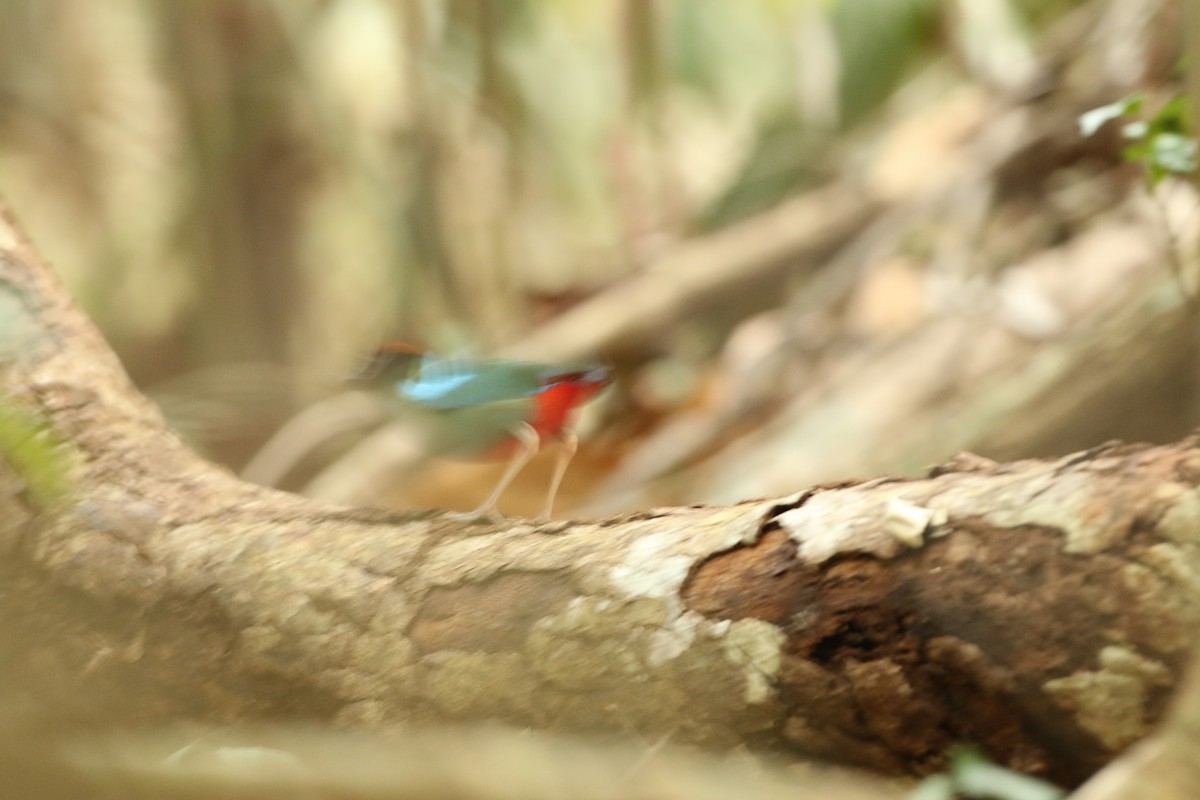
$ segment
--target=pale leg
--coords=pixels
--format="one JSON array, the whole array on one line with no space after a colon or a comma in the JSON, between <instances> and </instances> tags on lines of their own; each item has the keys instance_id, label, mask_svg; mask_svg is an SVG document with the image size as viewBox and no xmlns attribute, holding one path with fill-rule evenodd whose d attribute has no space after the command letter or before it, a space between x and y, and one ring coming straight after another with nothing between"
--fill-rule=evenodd
<instances>
[{"instance_id":1,"label":"pale leg","mask_svg":"<svg viewBox=\"0 0 1200 800\"><path fill-rule=\"evenodd\" d=\"M578 437L574 431L565 428L560 436L560 447L544 508L538 518L540 520L546 520L550 518L554 501L566 468L576 452L578 441Z\"/></svg>"},{"instance_id":2,"label":"pale leg","mask_svg":"<svg viewBox=\"0 0 1200 800\"><path fill-rule=\"evenodd\" d=\"M518 448L514 453L493 492L481 505L471 512L450 512L448 516L459 519L463 519L486 515L494 518L502 516L495 509L497 502L509 484L526 464L539 450L540 438L535 429L527 423L522 423L512 432L518 442Z\"/></svg>"}]
</instances>

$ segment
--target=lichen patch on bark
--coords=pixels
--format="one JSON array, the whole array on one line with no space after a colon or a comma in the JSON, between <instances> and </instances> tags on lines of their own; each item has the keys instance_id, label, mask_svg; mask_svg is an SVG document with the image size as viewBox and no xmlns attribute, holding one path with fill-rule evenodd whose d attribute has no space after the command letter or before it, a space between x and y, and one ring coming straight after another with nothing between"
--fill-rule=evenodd
<instances>
[{"instance_id":1,"label":"lichen patch on bark","mask_svg":"<svg viewBox=\"0 0 1200 800\"><path fill-rule=\"evenodd\" d=\"M733 623L727 632L720 639L722 647L729 661L742 669L745 680L745 701L751 705L764 703L772 696L772 690L781 665L781 650L786 637L780 628L764 621L755 619L742 619Z\"/></svg>"}]
</instances>

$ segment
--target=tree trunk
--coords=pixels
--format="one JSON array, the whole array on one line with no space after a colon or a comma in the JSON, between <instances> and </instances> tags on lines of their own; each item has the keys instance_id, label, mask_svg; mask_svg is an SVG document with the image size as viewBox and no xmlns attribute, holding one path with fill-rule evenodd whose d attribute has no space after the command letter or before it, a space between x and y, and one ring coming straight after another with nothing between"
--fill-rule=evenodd
<instances>
[{"instance_id":1,"label":"tree trunk","mask_svg":"<svg viewBox=\"0 0 1200 800\"><path fill-rule=\"evenodd\" d=\"M1062 459L997 464L964 455L923 478L849 482L727 507L661 509L598 521L465 523L432 511L398 513L331 506L243 483L190 453L130 384L102 337L69 299L5 212L0 226L0 406L39 425L69 488L61 497L39 490L45 479L8 445L0 472L0 659L2 724L59 730L194 721L297 720L378 730L412 722L493 719L555 731L640 734L717 748L746 744L900 773L938 770L947 747L970 740L1009 766L1075 784L1146 733L1162 711L1189 652L1200 613L1200 450L1194 440L1163 447L1109 445Z\"/></svg>"}]
</instances>

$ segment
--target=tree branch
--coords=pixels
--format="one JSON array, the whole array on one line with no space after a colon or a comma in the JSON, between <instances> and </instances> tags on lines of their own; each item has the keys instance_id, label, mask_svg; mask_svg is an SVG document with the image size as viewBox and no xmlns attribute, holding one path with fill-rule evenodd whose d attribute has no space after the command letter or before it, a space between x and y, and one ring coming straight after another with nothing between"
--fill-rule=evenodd
<instances>
[{"instance_id":1,"label":"tree branch","mask_svg":"<svg viewBox=\"0 0 1200 800\"><path fill-rule=\"evenodd\" d=\"M301 719L379 729L402 723L489 718L552 730L638 733L717 748L746 742L899 773L936 770L947 746L969 739L1008 765L1074 783L1144 734L1162 711L1200 619L1199 453L1193 440L1162 447L1110 445L1063 459L997 465L962 458L919 480L890 479L817 487L796 495L723 507L662 509L595 522L464 524L436 512L397 513L330 506L243 483L190 453L132 386L98 332L70 300L4 211L0 224L0 402L37 421L59 450L70 494L49 504L18 490L0 496L0 670L0 706L13 715L83 726L194 720ZM8 484L20 489L22 478L7 457Z\"/></svg>"}]
</instances>

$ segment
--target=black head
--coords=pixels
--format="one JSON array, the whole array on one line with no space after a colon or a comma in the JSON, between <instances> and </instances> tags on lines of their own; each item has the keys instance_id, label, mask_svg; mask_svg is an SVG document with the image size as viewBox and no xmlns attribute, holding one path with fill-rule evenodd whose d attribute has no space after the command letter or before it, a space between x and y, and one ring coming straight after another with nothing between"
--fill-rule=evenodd
<instances>
[{"instance_id":1,"label":"black head","mask_svg":"<svg viewBox=\"0 0 1200 800\"><path fill-rule=\"evenodd\" d=\"M371 355L363 367L348 377L347 383L356 388L371 389L396 383L412 376L427 355L424 351L408 343L394 342L380 345Z\"/></svg>"}]
</instances>

